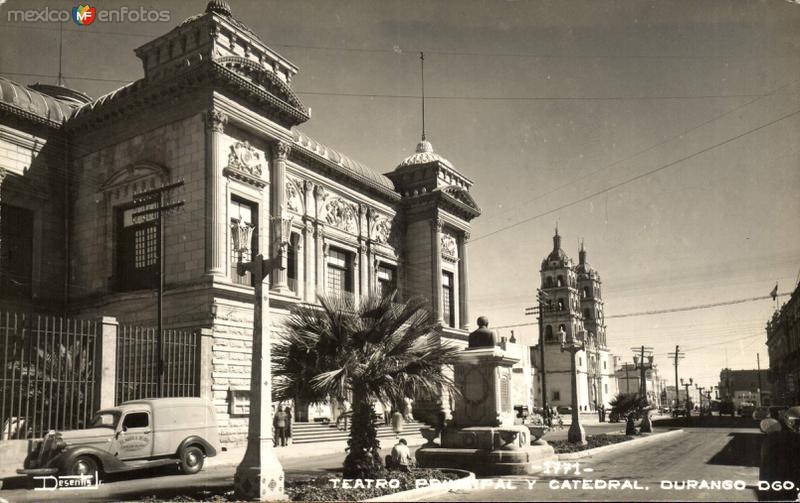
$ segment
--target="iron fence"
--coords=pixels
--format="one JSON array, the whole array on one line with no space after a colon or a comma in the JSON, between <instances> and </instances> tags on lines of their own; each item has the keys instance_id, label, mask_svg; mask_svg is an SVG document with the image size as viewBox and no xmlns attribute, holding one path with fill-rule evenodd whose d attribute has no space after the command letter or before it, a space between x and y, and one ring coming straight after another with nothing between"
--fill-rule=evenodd
<instances>
[{"instance_id":1,"label":"iron fence","mask_svg":"<svg viewBox=\"0 0 800 503\"><path fill-rule=\"evenodd\" d=\"M185 330L163 330L162 350L164 366L163 388L160 394L158 388L158 342L155 328L129 326L120 326L117 333L116 378L116 389L115 404L136 399L162 397L183 397L200 396L197 381L198 349L198 332Z\"/></svg>"},{"instance_id":2,"label":"iron fence","mask_svg":"<svg viewBox=\"0 0 800 503\"><path fill-rule=\"evenodd\" d=\"M85 427L95 410L96 353L99 322L42 315L7 312L0 312L0 357L3 361L0 376L0 439L20 439L41 437L51 429L73 429Z\"/></svg>"}]
</instances>

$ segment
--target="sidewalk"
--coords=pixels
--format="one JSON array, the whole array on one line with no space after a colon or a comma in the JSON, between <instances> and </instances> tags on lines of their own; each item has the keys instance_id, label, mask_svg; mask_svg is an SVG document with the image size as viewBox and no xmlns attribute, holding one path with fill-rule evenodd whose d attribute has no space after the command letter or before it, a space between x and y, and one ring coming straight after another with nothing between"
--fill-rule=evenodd
<instances>
[{"instance_id":1,"label":"sidewalk","mask_svg":"<svg viewBox=\"0 0 800 503\"><path fill-rule=\"evenodd\" d=\"M325 456L340 453L344 455L347 444L347 440L313 443L305 443L274 448L278 458L282 462ZM247 445L242 445L229 448L215 456L206 459L205 467L236 466L243 458ZM427 441L420 435L403 436L408 442L409 447L422 445ZM390 448L396 443L393 438L381 438L381 449Z\"/></svg>"}]
</instances>

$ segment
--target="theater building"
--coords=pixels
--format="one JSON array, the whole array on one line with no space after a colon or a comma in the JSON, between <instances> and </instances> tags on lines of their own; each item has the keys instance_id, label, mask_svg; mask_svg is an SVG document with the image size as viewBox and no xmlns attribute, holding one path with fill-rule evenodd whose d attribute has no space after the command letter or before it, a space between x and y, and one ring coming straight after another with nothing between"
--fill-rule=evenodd
<instances>
[{"instance_id":1,"label":"theater building","mask_svg":"<svg viewBox=\"0 0 800 503\"><path fill-rule=\"evenodd\" d=\"M412 155L394 166L371 168L303 133L299 127L312 116L291 87L299 68L264 44L258 35L234 17L226 1L212 0L204 11L133 51L142 63L143 77L95 100L75 90L45 85L26 86L0 77L0 276L3 310L44 310L79 317L115 316L119 322L154 326L156 314L153 284L158 226L153 218L135 216L134 194L182 180L169 201L183 200L183 207L164 217L164 328L202 330L198 360L201 368L200 394L214 400L225 440L238 442L246 432L246 416L233 414L230 402L236 391L248 390L253 301L252 278L237 275L230 228L236 220L254 224L253 249L286 259L287 268L273 270L269 280L273 335L279 338L283 319L295 303L314 303L319 293L361 295L398 289L402 297L427 297L447 339L465 344L469 324L467 247L471 221L481 213L469 192L472 183L423 138Z\"/></svg>"}]
</instances>

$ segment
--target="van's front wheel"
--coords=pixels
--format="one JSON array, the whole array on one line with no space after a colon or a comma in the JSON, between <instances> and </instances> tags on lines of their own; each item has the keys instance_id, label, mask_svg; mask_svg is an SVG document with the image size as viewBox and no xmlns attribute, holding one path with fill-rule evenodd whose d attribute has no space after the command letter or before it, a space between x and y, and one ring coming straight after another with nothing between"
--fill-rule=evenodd
<instances>
[{"instance_id":1,"label":"van's front wheel","mask_svg":"<svg viewBox=\"0 0 800 503\"><path fill-rule=\"evenodd\" d=\"M204 452L198 446L190 446L185 448L181 457L180 464L180 469L183 474L194 474L199 472L203 467L205 456Z\"/></svg>"},{"instance_id":2,"label":"van's front wheel","mask_svg":"<svg viewBox=\"0 0 800 503\"><path fill-rule=\"evenodd\" d=\"M76 475L89 476L95 478L99 471L99 467L97 461L91 456L82 455L76 457L67 465L66 474L76 476Z\"/></svg>"}]
</instances>

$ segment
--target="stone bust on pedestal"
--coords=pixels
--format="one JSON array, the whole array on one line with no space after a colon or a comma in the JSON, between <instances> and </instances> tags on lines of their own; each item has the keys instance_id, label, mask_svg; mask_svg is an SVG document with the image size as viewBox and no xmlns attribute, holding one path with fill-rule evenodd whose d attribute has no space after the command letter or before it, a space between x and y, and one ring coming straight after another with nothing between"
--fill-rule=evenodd
<instances>
[{"instance_id":1,"label":"stone bust on pedestal","mask_svg":"<svg viewBox=\"0 0 800 503\"><path fill-rule=\"evenodd\" d=\"M484 316L480 316L477 321L478 328L469 335L468 344L468 349L497 346L497 339L495 333L488 329L489 320Z\"/></svg>"}]
</instances>

